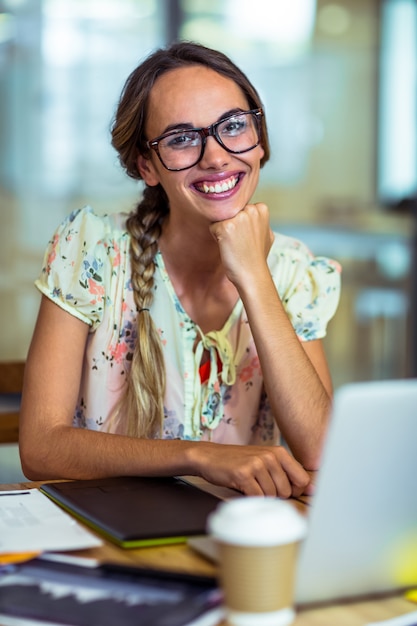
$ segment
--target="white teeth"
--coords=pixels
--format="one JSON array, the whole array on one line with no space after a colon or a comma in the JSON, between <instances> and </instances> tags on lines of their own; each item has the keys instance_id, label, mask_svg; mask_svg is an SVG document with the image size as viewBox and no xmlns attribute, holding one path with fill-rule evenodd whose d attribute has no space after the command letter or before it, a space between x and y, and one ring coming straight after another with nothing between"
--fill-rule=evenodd
<instances>
[{"instance_id":1,"label":"white teeth","mask_svg":"<svg viewBox=\"0 0 417 626\"><path fill-rule=\"evenodd\" d=\"M225 192L234 188L238 181L238 177L233 177L228 180L221 183L217 183L214 185L208 185L207 183L203 183L200 189L202 191L206 194L213 193L220 193Z\"/></svg>"}]
</instances>

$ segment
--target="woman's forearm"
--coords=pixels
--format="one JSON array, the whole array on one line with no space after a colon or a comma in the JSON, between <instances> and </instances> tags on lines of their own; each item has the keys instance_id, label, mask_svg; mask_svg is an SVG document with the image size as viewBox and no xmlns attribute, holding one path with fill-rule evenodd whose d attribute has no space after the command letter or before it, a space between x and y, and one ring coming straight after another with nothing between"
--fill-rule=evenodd
<instances>
[{"instance_id":1,"label":"woman's forearm","mask_svg":"<svg viewBox=\"0 0 417 626\"><path fill-rule=\"evenodd\" d=\"M312 342L305 349L296 335L283 307L270 274L266 271L263 276L251 281L246 281L245 285L240 291L256 346L261 365L267 395L280 430L296 458L308 469L317 469L328 421L332 394L331 381L321 343L316 341ZM306 350L310 350L314 358L314 365Z\"/></svg>"},{"instance_id":2,"label":"woman's forearm","mask_svg":"<svg viewBox=\"0 0 417 626\"><path fill-rule=\"evenodd\" d=\"M22 467L25 475L30 479L38 480L62 478L73 479L90 479L122 475L172 475L192 473L186 452L191 442L176 440L152 440L131 438L126 436L64 426L55 426L42 435L32 436L30 441L23 436L20 444Z\"/></svg>"},{"instance_id":3,"label":"woman's forearm","mask_svg":"<svg viewBox=\"0 0 417 626\"><path fill-rule=\"evenodd\" d=\"M21 444L22 465L25 475L32 480L73 479L92 479L128 475L155 476L196 475L214 484L235 489L246 495L263 495L287 497L310 493L310 477L304 469L282 446L246 446L176 440L147 440L64 426L56 426L29 443L24 435Z\"/></svg>"}]
</instances>

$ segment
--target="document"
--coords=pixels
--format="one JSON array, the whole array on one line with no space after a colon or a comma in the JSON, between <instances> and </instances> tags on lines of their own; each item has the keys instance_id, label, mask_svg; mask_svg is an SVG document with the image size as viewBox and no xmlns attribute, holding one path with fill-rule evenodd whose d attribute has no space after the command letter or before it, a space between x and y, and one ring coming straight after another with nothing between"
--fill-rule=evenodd
<instances>
[{"instance_id":1,"label":"document","mask_svg":"<svg viewBox=\"0 0 417 626\"><path fill-rule=\"evenodd\" d=\"M0 563L1 555L19 553L39 553L49 551L61 551L85 549L102 545L102 541L82 526L73 518L37 489L27 489L29 490L7 491L0 492Z\"/></svg>"}]
</instances>

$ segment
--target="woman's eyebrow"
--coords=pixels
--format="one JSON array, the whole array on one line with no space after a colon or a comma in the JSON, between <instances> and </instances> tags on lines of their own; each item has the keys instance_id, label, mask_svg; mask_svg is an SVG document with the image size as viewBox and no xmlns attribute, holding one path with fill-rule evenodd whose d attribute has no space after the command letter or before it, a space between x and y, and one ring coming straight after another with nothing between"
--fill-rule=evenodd
<instances>
[{"instance_id":1,"label":"woman's eyebrow","mask_svg":"<svg viewBox=\"0 0 417 626\"><path fill-rule=\"evenodd\" d=\"M180 122L180 123L173 124L169 125L165 128L161 134L165 134L171 131L180 130L189 130L195 128L191 123Z\"/></svg>"},{"instance_id":2,"label":"woman's eyebrow","mask_svg":"<svg viewBox=\"0 0 417 626\"><path fill-rule=\"evenodd\" d=\"M165 134L177 130L186 130L199 129L204 127L199 126L199 127L195 126L190 123L182 122L177 123L169 125L165 128L161 134ZM225 112L220 115L214 123L222 120L223 119L235 114L241 114L244 110L240 108L235 108Z\"/></svg>"},{"instance_id":3,"label":"woman's eyebrow","mask_svg":"<svg viewBox=\"0 0 417 626\"><path fill-rule=\"evenodd\" d=\"M234 108L224 113L219 117L217 121L219 121L223 119L236 114L240 114L244 112L244 109L238 108Z\"/></svg>"}]
</instances>

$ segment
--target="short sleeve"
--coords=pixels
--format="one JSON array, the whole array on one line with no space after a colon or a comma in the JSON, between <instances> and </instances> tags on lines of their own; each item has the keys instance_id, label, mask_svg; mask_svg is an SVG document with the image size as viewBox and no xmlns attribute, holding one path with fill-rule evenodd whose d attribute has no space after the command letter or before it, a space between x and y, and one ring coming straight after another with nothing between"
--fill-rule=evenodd
<instances>
[{"instance_id":1,"label":"short sleeve","mask_svg":"<svg viewBox=\"0 0 417 626\"><path fill-rule=\"evenodd\" d=\"M305 341L323 338L326 334L327 325L336 312L340 297L341 281L341 267L338 262L323 256L314 256L305 244L295 239L275 233L275 240L268 259L272 275L287 314L299 339Z\"/></svg>"},{"instance_id":2,"label":"short sleeve","mask_svg":"<svg viewBox=\"0 0 417 626\"><path fill-rule=\"evenodd\" d=\"M112 229L109 216L97 216L89 206L70 214L60 225L49 242L45 253L41 275L35 282L36 288L62 308L95 329L101 323L106 305L109 304L109 288L114 268L117 264L118 250L117 239Z\"/></svg>"}]
</instances>

